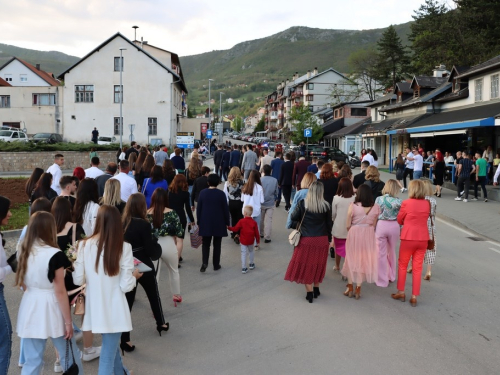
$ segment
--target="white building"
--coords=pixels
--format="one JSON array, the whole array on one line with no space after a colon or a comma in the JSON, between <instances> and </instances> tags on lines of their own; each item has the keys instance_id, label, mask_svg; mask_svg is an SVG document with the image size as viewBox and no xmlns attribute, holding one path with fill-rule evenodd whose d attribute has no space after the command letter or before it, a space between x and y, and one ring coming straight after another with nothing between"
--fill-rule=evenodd
<instances>
[{"instance_id":1,"label":"white building","mask_svg":"<svg viewBox=\"0 0 500 375\"><path fill-rule=\"evenodd\" d=\"M139 41L131 41L119 33L116 33L59 76L64 82L63 104L64 106L62 126L64 138L69 141L90 140L92 131L95 126L101 135L114 136L119 139L120 129L120 49L124 49L122 78L123 88L123 142L130 142L130 124L136 125L133 131L133 140L142 143L154 141L167 144L174 144L176 133L180 125L179 118L185 116L187 112L186 99L187 91L183 78L178 56L170 52Z\"/></svg>"},{"instance_id":2,"label":"white building","mask_svg":"<svg viewBox=\"0 0 500 375\"><path fill-rule=\"evenodd\" d=\"M60 108L62 87L52 74L41 70L39 63L35 66L15 57L0 67L0 118L0 124L23 129L30 135L41 132L60 133L61 129Z\"/></svg>"}]
</instances>

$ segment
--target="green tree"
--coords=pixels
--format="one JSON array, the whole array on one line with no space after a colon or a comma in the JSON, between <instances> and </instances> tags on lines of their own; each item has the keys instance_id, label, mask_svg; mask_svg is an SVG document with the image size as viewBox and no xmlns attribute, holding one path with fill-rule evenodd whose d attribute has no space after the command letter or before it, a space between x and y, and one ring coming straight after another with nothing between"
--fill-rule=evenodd
<instances>
[{"instance_id":1,"label":"green tree","mask_svg":"<svg viewBox=\"0 0 500 375\"><path fill-rule=\"evenodd\" d=\"M243 121L241 117L239 116L238 116L234 119L233 124L233 128L238 132L240 132L243 128Z\"/></svg>"},{"instance_id":2,"label":"green tree","mask_svg":"<svg viewBox=\"0 0 500 375\"><path fill-rule=\"evenodd\" d=\"M262 117L257 124L254 130L254 132L257 132L264 131L265 127L265 119L263 115Z\"/></svg>"},{"instance_id":3,"label":"green tree","mask_svg":"<svg viewBox=\"0 0 500 375\"><path fill-rule=\"evenodd\" d=\"M294 143L298 144L301 142L317 143L321 139L323 135L323 131L321 125L319 125L318 120L311 112L308 107L303 105L297 106L293 106L290 115L290 120L294 127L295 127L295 131L291 132L291 137ZM304 135L304 129L312 128L312 137L309 138L309 142Z\"/></svg>"},{"instance_id":4,"label":"green tree","mask_svg":"<svg viewBox=\"0 0 500 375\"><path fill-rule=\"evenodd\" d=\"M408 75L409 56L405 46L403 46L401 39L396 32L395 28L391 25L382 35L377 44L378 55L376 73L379 82L385 87L395 87L396 82L400 81Z\"/></svg>"},{"instance_id":5,"label":"green tree","mask_svg":"<svg viewBox=\"0 0 500 375\"><path fill-rule=\"evenodd\" d=\"M192 110L191 112L191 107L188 107L187 117L190 118L194 118L195 116L194 117Z\"/></svg>"},{"instance_id":6,"label":"green tree","mask_svg":"<svg viewBox=\"0 0 500 375\"><path fill-rule=\"evenodd\" d=\"M330 92L329 97L332 104L338 104L344 102L351 102L357 100L362 94L361 90L359 86L353 82L347 80L343 80L343 81L330 85L329 90Z\"/></svg>"},{"instance_id":7,"label":"green tree","mask_svg":"<svg viewBox=\"0 0 500 375\"><path fill-rule=\"evenodd\" d=\"M383 91L383 87L376 81L377 51L373 48L368 48L353 53L349 56L348 63L351 70L351 74L350 78L359 84L358 89L360 96L365 95L371 100L374 100L379 92Z\"/></svg>"}]
</instances>

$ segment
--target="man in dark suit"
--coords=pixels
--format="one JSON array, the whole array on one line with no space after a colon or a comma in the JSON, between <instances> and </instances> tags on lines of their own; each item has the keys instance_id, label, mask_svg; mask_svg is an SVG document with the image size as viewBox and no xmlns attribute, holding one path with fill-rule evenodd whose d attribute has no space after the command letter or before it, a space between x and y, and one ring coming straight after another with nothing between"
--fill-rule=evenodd
<instances>
[{"instance_id":1,"label":"man in dark suit","mask_svg":"<svg viewBox=\"0 0 500 375\"><path fill-rule=\"evenodd\" d=\"M195 209L195 204L198 200L199 194L204 189L208 188L208 176L210 173L210 168L203 166L201 169L202 176L199 177L194 181L190 199L191 199L191 206L193 212Z\"/></svg>"},{"instance_id":2,"label":"man in dark suit","mask_svg":"<svg viewBox=\"0 0 500 375\"><path fill-rule=\"evenodd\" d=\"M353 185L356 190L360 185L364 184L365 180L365 174L366 170L370 164L369 162L365 160L361 164L361 173L357 174L353 179Z\"/></svg>"},{"instance_id":3,"label":"man in dark suit","mask_svg":"<svg viewBox=\"0 0 500 375\"><path fill-rule=\"evenodd\" d=\"M294 162L290 161L291 157L290 153L285 153L285 162L281 165L281 169L278 181L279 187L282 191L283 195L285 199L285 209L287 213L291 206L291 201L290 203L291 198L292 186L292 179L294 168Z\"/></svg>"},{"instance_id":4,"label":"man in dark suit","mask_svg":"<svg viewBox=\"0 0 500 375\"><path fill-rule=\"evenodd\" d=\"M271 164L272 171L271 175L278 180L278 186L279 184L281 171L281 167L284 162L282 158L282 152L280 151L276 151L275 153L275 157L271 162L270 166ZM278 190L278 194L275 198L275 204L278 208L281 201L282 191L280 187Z\"/></svg>"},{"instance_id":5,"label":"man in dark suit","mask_svg":"<svg viewBox=\"0 0 500 375\"><path fill-rule=\"evenodd\" d=\"M241 154L238 148L238 145L235 144L233 147L233 151L230 152L230 156L229 167L231 168L235 166L239 166L241 155Z\"/></svg>"},{"instance_id":6,"label":"man in dark suit","mask_svg":"<svg viewBox=\"0 0 500 375\"><path fill-rule=\"evenodd\" d=\"M131 143L131 146L125 153L126 160L128 160L129 157L132 152L135 152L137 154L139 153L137 149L135 147L137 142L133 141Z\"/></svg>"},{"instance_id":7,"label":"man in dark suit","mask_svg":"<svg viewBox=\"0 0 500 375\"><path fill-rule=\"evenodd\" d=\"M221 170L222 163L222 159L225 152L222 148L222 145L218 145L218 150L214 153L214 157L215 173L216 174L218 175L221 180L222 177L222 168Z\"/></svg>"},{"instance_id":8,"label":"man in dark suit","mask_svg":"<svg viewBox=\"0 0 500 375\"><path fill-rule=\"evenodd\" d=\"M222 158L222 164L221 168L224 181L227 181L228 173L229 173L230 165L231 148L230 146L226 146L225 148L226 150Z\"/></svg>"},{"instance_id":9,"label":"man in dark suit","mask_svg":"<svg viewBox=\"0 0 500 375\"><path fill-rule=\"evenodd\" d=\"M307 172L307 168L310 166L310 162L304 159L306 158L304 157L300 157L298 162L295 163L293 171L292 180L292 186L295 186L297 191L301 190L300 185L302 180L304 176Z\"/></svg>"},{"instance_id":10,"label":"man in dark suit","mask_svg":"<svg viewBox=\"0 0 500 375\"><path fill-rule=\"evenodd\" d=\"M95 180L97 184L98 188L98 193L100 198L103 197L106 182L112 177L116 174L117 168L117 164L113 162L112 162L107 165L104 175L98 176Z\"/></svg>"}]
</instances>

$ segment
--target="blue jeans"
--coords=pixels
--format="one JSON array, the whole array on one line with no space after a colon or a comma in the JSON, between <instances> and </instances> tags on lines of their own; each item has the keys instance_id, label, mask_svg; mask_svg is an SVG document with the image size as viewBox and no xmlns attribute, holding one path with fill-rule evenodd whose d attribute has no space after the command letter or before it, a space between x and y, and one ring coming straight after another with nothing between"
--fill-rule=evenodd
<instances>
[{"instance_id":1,"label":"blue jeans","mask_svg":"<svg viewBox=\"0 0 500 375\"><path fill-rule=\"evenodd\" d=\"M99 364L98 375L118 375L129 374L129 372L122 363L122 359L120 355L119 348L119 344L122 332L116 333L108 333L102 334L102 346L100 355Z\"/></svg>"},{"instance_id":2,"label":"blue jeans","mask_svg":"<svg viewBox=\"0 0 500 375\"><path fill-rule=\"evenodd\" d=\"M414 169L413 174L413 179L418 180L416 179L420 179L423 175L423 171L415 171Z\"/></svg>"},{"instance_id":3,"label":"blue jeans","mask_svg":"<svg viewBox=\"0 0 500 375\"><path fill-rule=\"evenodd\" d=\"M44 361L43 360L47 339L24 338L23 350L25 361L21 373L23 375L36 375L40 374L43 368ZM51 338L54 346L57 350L59 354L61 363L63 370L66 368L66 360L68 360L70 366L73 362L71 355L71 351L69 351L69 359L66 358L66 340L63 336L56 338ZM79 369L79 374L84 374L80 356L80 352L73 336L72 340L72 344L75 361Z\"/></svg>"},{"instance_id":4,"label":"blue jeans","mask_svg":"<svg viewBox=\"0 0 500 375\"><path fill-rule=\"evenodd\" d=\"M0 374L2 375L7 374L9 367L10 359L11 355L12 335L12 327L6 303L4 296L4 287L3 283L0 283L0 350Z\"/></svg>"},{"instance_id":5,"label":"blue jeans","mask_svg":"<svg viewBox=\"0 0 500 375\"><path fill-rule=\"evenodd\" d=\"M281 202L282 196L282 190L280 186L278 189L278 193L275 197L275 202L276 200L279 204Z\"/></svg>"},{"instance_id":6,"label":"blue jeans","mask_svg":"<svg viewBox=\"0 0 500 375\"><path fill-rule=\"evenodd\" d=\"M251 218L256 222L259 229L259 234L261 233L260 228L261 216L260 214L257 216ZM258 241L254 240L254 246L257 246L257 242Z\"/></svg>"}]
</instances>

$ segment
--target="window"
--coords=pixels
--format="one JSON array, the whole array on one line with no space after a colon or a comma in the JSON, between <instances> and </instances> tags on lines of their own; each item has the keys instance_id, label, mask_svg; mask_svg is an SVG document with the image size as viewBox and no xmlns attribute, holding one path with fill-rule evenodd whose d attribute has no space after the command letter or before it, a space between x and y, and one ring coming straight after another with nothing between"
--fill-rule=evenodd
<instances>
[{"instance_id":1,"label":"window","mask_svg":"<svg viewBox=\"0 0 500 375\"><path fill-rule=\"evenodd\" d=\"M314 90L314 83L308 83L307 85L307 89L310 90Z\"/></svg>"},{"instance_id":2,"label":"window","mask_svg":"<svg viewBox=\"0 0 500 375\"><path fill-rule=\"evenodd\" d=\"M0 108L10 108L10 96L0 96Z\"/></svg>"},{"instance_id":3,"label":"window","mask_svg":"<svg viewBox=\"0 0 500 375\"><path fill-rule=\"evenodd\" d=\"M312 95L307 95L306 97L306 101L312 101L314 100L314 96Z\"/></svg>"},{"instance_id":4,"label":"window","mask_svg":"<svg viewBox=\"0 0 500 375\"><path fill-rule=\"evenodd\" d=\"M351 108L351 116L367 116L367 108Z\"/></svg>"},{"instance_id":5,"label":"window","mask_svg":"<svg viewBox=\"0 0 500 375\"><path fill-rule=\"evenodd\" d=\"M491 99L498 98L499 96L499 74L497 74L491 76Z\"/></svg>"},{"instance_id":6,"label":"window","mask_svg":"<svg viewBox=\"0 0 500 375\"><path fill-rule=\"evenodd\" d=\"M114 85L114 103L120 103L120 89L120 85ZM121 95L122 95L121 100L123 104L123 92ZM122 85L122 89L123 91L123 87Z\"/></svg>"},{"instance_id":7,"label":"window","mask_svg":"<svg viewBox=\"0 0 500 375\"><path fill-rule=\"evenodd\" d=\"M157 135L157 118L148 118L148 135Z\"/></svg>"},{"instance_id":8,"label":"window","mask_svg":"<svg viewBox=\"0 0 500 375\"><path fill-rule=\"evenodd\" d=\"M120 71L120 57L114 57L114 71ZM122 56L121 62L122 68L121 66L123 72L124 63L124 59Z\"/></svg>"},{"instance_id":9,"label":"window","mask_svg":"<svg viewBox=\"0 0 500 375\"><path fill-rule=\"evenodd\" d=\"M28 79L26 74L20 74L20 82L27 82Z\"/></svg>"},{"instance_id":10,"label":"window","mask_svg":"<svg viewBox=\"0 0 500 375\"><path fill-rule=\"evenodd\" d=\"M343 117L343 108L340 108L339 111L339 117Z\"/></svg>"},{"instance_id":11,"label":"window","mask_svg":"<svg viewBox=\"0 0 500 375\"><path fill-rule=\"evenodd\" d=\"M55 101L55 94L33 94L33 105L44 106L52 106L56 104Z\"/></svg>"},{"instance_id":12,"label":"window","mask_svg":"<svg viewBox=\"0 0 500 375\"><path fill-rule=\"evenodd\" d=\"M120 118L118 117L114 117L114 135L120 135Z\"/></svg>"},{"instance_id":13,"label":"window","mask_svg":"<svg viewBox=\"0 0 500 375\"><path fill-rule=\"evenodd\" d=\"M12 82L12 74L6 74L5 77L5 81L8 82Z\"/></svg>"},{"instance_id":14,"label":"window","mask_svg":"<svg viewBox=\"0 0 500 375\"><path fill-rule=\"evenodd\" d=\"M475 101L482 101L482 99L483 79L479 79L475 80Z\"/></svg>"},{"instance_id":15,"label":"window","mask_svg":"<svg viewBox=\"0 0 500 375\"><path fill-rule=\"evenodd\" d=\"M75 88L75 102L77 103L82 102L86 102L93 103L94 101L94 86L92 85L76 85Z\"/></svg>"},{"instance_id":16,"label":"window","mask_svg":"<svg viewBox=\"0 0 500 375\"><path fill-rule=\"evenodd\" d=\"M334 118L338 118L339 117L338 112L338 110L335 110L334 113Z\"/></svg>"}]
</instances>

